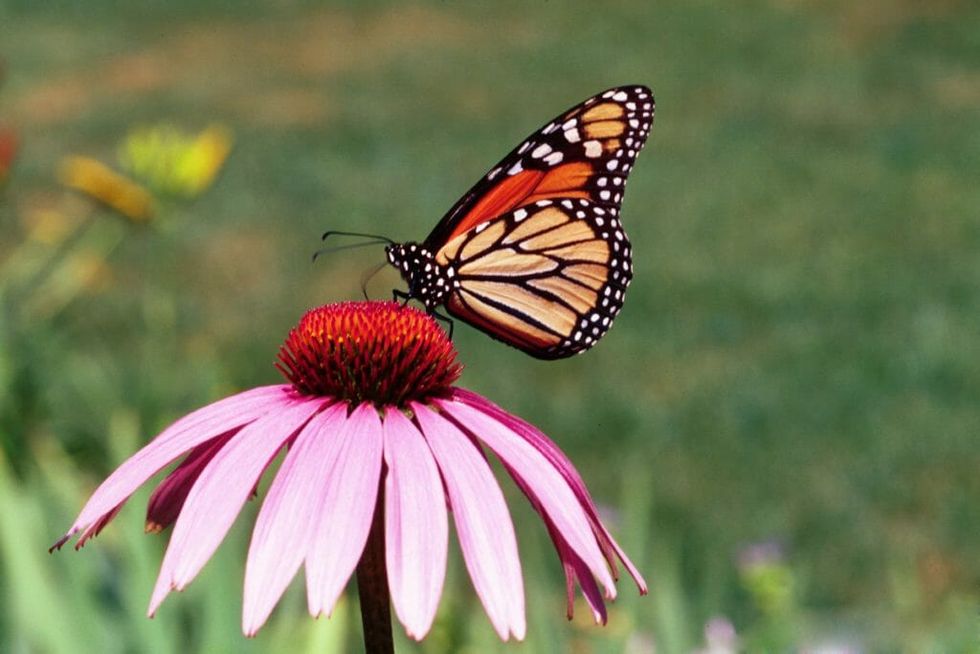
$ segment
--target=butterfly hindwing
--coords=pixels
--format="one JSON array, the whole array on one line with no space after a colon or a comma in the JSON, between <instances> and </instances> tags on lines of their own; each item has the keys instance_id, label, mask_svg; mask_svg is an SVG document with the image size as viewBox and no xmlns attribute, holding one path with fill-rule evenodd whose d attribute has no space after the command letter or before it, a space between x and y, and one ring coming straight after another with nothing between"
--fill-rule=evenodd
<instances>
[{"instance_id":1,"label":"butterfly hindwing","mask_svg":"<svg viewBox=\"0 0 980 654\"><path fill-rule=\"evenodd\" d=\"M555 118L526 139L495 166L449 210L425 241L425 246L434 251L447 242L492 218L544 199L566 198L587 199L597 207L618 209L621 205L626 179L650 132L655 109L653 93L646 86L625 86L611 89L590 98Z\"/></svg>"},{"instance_id":2,"label":"butterfly hindwing","mask_svg":"<svg viewBox=\"0 0 980 654\"><path fill-rule=\"evenodd\" d=\"M454 285L445 305L450 313L494 337L541 359L563 358L591 347L609 328L622 305L624 293L632 276L630 244L618 220L618 209L602 207L585 198L566 198L558 200L539 200L481 224L453 238L434 254L436 263L453 269Z\"/></svg>"}]
</instances>

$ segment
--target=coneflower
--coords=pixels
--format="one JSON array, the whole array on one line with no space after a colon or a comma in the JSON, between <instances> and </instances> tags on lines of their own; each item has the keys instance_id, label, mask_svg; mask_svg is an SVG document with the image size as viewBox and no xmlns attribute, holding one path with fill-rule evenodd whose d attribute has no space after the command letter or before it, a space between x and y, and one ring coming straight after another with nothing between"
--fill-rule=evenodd
<instances>
[{"instance_id":1,"label":"coneflower","mask_svg":"<svg viewBox=\"0 0 980 654\"><path fill-rule=\"evenodd\" d=\"M410 637L421 640L432 626L444 582L448 536L448 516L451 512L467 569L493 627L502 639L525 636L524 589L514 529L504 498L484 453L487 449L498 458L544 521L566 572L570 618L576 581L599 624L606 621L604 598L615 598L616 559L621 561L644 594L646 583L600 521L593 501L572 463L545 434L475 393L453 386L461 372L452 343L431 316L389 301L333 304L308 311L280 348L278 366L290 383L256 388L213 403L178 420L114 471L97 489L57 547L80 532L76 548L103 529L137 488L174 460L184 457L151 494L147 515L147 531L174 528L148 609L151 616L171 590L180 590L190 583L214 552L269 465L284 448L287 452L266 494L253 531L245 569L243 631L251 637L261 627L299 569L304 564L309 611L314 615L330 614L352 574L357 571L368 651L391 651L390 604Z\"/></svg>"}]
</instances>

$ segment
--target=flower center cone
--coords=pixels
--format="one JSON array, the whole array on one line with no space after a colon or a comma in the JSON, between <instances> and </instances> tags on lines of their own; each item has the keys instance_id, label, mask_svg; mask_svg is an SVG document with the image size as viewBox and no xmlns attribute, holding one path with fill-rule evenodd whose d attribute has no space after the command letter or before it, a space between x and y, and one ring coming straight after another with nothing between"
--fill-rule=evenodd
<instances>
[{"instance_id":1,"label":"flower center cone","mask_svg":"<svg viewBox=\"0 0 980 654\"><path fill-rule=\"evenodd\" d=\"M393 302L349 302L319 307L308 311L290 332L280 349L277 367L300 394L337 397L353 403L371 402L378 406L403 406L407 403L445 394L460 375L462 367L456 360L456 352L451 341L432 317L416 309Z\"/></svg>"}]
</instances>

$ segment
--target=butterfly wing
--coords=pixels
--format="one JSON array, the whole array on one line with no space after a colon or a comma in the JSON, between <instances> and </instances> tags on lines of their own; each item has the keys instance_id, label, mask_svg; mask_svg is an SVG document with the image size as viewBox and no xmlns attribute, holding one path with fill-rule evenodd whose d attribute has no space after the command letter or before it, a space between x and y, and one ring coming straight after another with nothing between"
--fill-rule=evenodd
<instances>
[{"instance_id":1,"label":"butterfly wing","mask_svg":"<svg viewBox=\"0 0 980 654\"><path fill-rule=\"evenodd\" d=\"M559 200L540 200L497 217L453 238L435 254L436 263L453 268L453 289L445 305L450 314L469 323L497 339L542 359L558 359L589 349L608 330L621 307L632 273L630 244L613 209L607 209L586 198L567 198Z\"/></svg>"},{"instance_id":2,"label":"butterfly wing","mask_svg":"<svg viewBox=\"0 0 980 654\"><path fill-rule=\"evenodd\" d=\"M567 198L586 199L597 207L618 210L621 205L626 179L649 134L653 119L655 106L652 92L646 86L624 86L611 89L590 98L560 115L526 139L495 166L449 210L424 242L431 252L490 219L543 199Z\"/></svg>"}]
</instances>

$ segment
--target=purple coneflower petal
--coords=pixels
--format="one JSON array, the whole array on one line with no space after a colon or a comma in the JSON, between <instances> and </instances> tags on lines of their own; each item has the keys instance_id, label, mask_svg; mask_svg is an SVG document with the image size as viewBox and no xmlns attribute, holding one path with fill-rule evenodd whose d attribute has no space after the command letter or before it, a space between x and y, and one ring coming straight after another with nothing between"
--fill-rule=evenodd
<instances>
[{"instance_id":1,"label":"purple coneflower petal","mask_svg":"<svg viewBox=\"0 0 980 654\"><path fill-rule=\"evenodd\" d=\"M553 525L545 518L548 529L559 555L566 578L567 607L566 614L569 620L573 619L574 609L574 588L577 581L590 608L595 622L599 624L605 625L607 621L607 614L602 594L589 568L585 563L566 543Z\"/></svg>"},{"instance_id":2,"label":"purple coneflower petal","mask_svg":"<svg viewBox=\"0 0 980 654\"><path fill-rule=\"evenodd\" d=\"M310 526L316 532L309 546L306 562L308 605L311 615L330 614L339 596L354 570L364 549L375 511L383 453L383 437L381 421L373 405L366 403L357 407L350 416L336 424L337 432L329 437L325 434L321 436L328 445L325 456L333 459L332 472L321 488L320 514Z\"/></svg>"},{"instance_id":3,"label":"purple coneflower petal","mask_svg":"<svg viewBox=\"0 0 980 654\"><path fill-rule=\"evenodd\" d=\"M548 457L566 479L586 511L603 551L615 574L616 570L613 554L621 561L633 579L642 594L648 593L647 585L641 574L599 519L597 508L584 482L571 462L554 442L532 425L508 413L483 397L466 389L454 388L452 397L492 416L524 438L543 454Z\"/></svg>"},{"instance_id":4,"label":"purple coneflower petal","mask_svg":"<svg viewBox=\"0 0 980 654\"><path fill-rule=\"evenodd\" d=\"M502 492L487 462L476 445L452 423L423 404L413 402L411 406L434 455L443 477L452 507L456 529L466 565L475 588L498 635L506 641L512 633L519 641L525 636L524 596L521 569L513 526Z\"/></svg>"},{"instance_id":5,"label":"purple coneflower petal","mask_svg":"<svg viewBox=\"0 0 980 654\"><path fill-rule=\"evenodd\" d=\"M574 592L577 580L589 605L596 624L607 624L607 615L603 597L588 567L582 560L568 545L526 483L509 467L505 464L505 468L542 518L558 553L566 578L567 606L566 614L570 621L574 615Z\"/></svg>"},{"instance_id":6,"label":"purple coneflower petal","mask_svg":"<svg viewBox=\"0 0 980 654\"><path fill-rule=\"evenodd\" d=\"M171 589L181 590L193 579L213 553L237 516L261 474L283 445L324 403L324 398L292 399L273 414L262 416L242 429L213 458L201 474L190 492L175 525L152 596L149 611L151 616Z\"/></svg>"},{"instance_id":7,"label":"purple coneflower petal","mask_svg":"<svg viewBox=\"0 0 980 654\"><path fill-rule=\"evenodd\" d=\"M497 420L483 412L465 403L437 400L437 405L493 450L529 491L570 548L578 555L605 587L606 596L612 599L616 594L615 585L597 542L587 515L564 476L541 451Z\"/></svg>"},{"instance_id":8,"label":"purple coneflower petal","mask_svg":"<svg viewBox=\"0 0 980 654\"><path fill-rule=\"evenodd\" d=\"M385 485L386 563L392 600L397 615L410 637L420 641L428 633L435 616L445 577L448 536L448 523L445 495L437 466L428 445L416 426L397 409L388 408L384 422L384 456L388 469Z\"/></svg>"},{"instance_id":9,"label":"purple coneflower petal","mask_svg":"<svg viewBox=\"0 0 980 654\"><path fill-rule=\"evenodd\" d=\"M114 518L122 508L124 501L112 509L98 518L98 519L83 530L75 545L76 550L80 549L90 539L98 535ZM53 549L61 546L69 536L65 536L60 540L50 549Z\"/></svg>"},{"instance_id":10,"label":"purple coneflower petal","mask_svg":"<svg viewBox=\"0 0 980 654\"><path fill-rule=\"evenodd\" d=\"M274 385L257 388L217 401L178 420L116 469L98 488L83 508L75 522L58 545L119 507L146 480L179 456L201 443L252 421L288 401L290 385Z\"/></svg>"},{"instance_id":11,"label":"purple coneflower petal","mask_svg":"<svg viewBox=\"0 0 980 654\"><path fill-rule=\"evenodd\" d=\"M337 458L331 455L331 440L346 417L347 403L339 403L314 416L296 437L267 493L255 525L249 550L244 584L243 631L248 636L253 636L266 620L305 558L312 535L312 526L319 515L324 484L333 472L331 468Z\"/></svg>"},{"instance_id":12,"label":"purple coneflower petal","mask_svg":"<svg viewBox=\"0 0 980 654\"><path fill-rule=\"evenodd\" d=\"M151 532L158 532L171 525L177 518L190 491L200 474L215 455L237 432L231 432L212 439L195 447L185 458L153 491L148 502L146 522L146 531Z\"/></svg>"}]
</instances>

